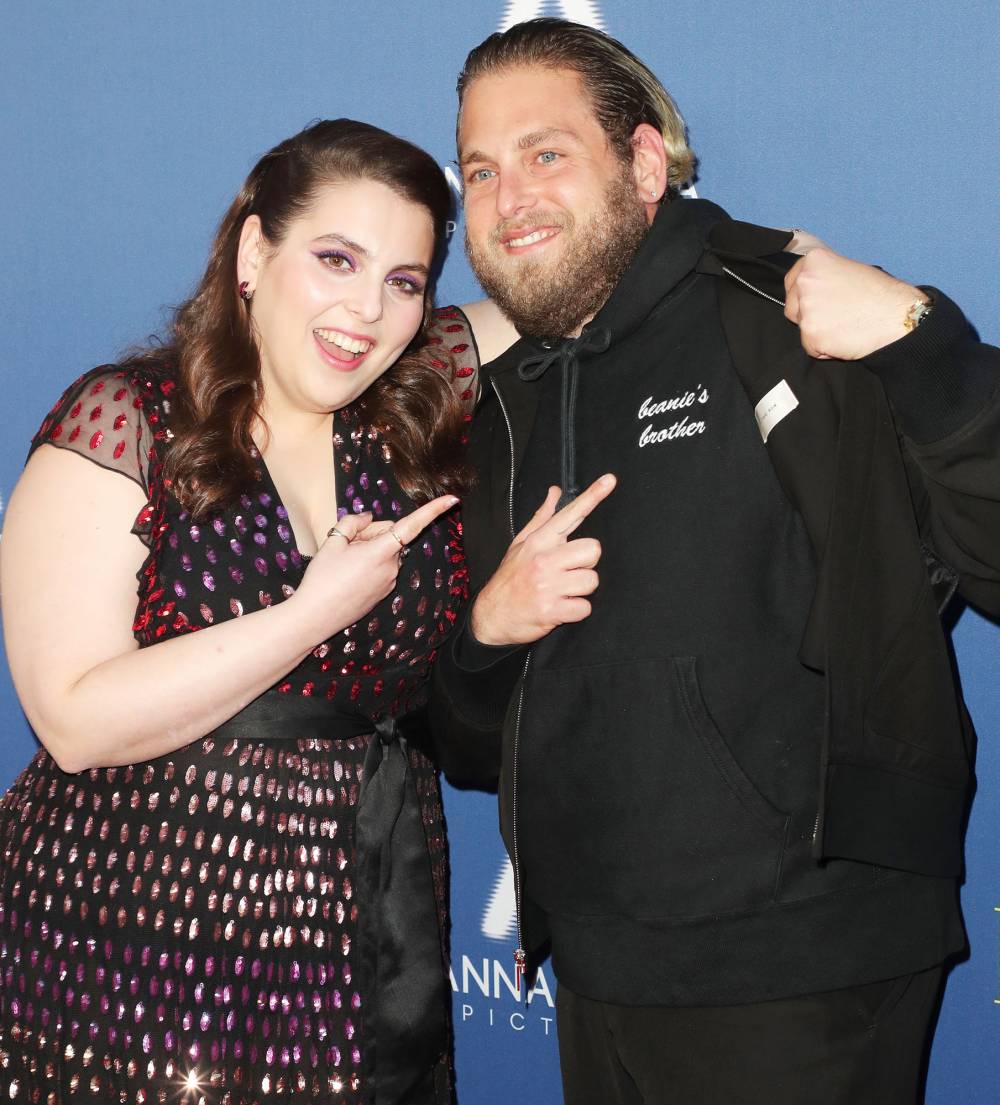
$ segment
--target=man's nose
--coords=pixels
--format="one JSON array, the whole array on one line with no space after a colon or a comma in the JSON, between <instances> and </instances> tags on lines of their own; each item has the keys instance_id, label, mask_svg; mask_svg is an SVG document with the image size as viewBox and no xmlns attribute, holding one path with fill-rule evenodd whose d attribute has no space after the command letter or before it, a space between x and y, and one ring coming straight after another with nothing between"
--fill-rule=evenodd
<instances>
[{"instance_id":1,"label":"man's nose","mask_svg":"<svg viewBox=\"0 0 1000 1105\"><path fill-rule=\"evenodd\" d=\"M534 206L537 199L536 192L530 177L521 170L509 170L501 176L497 190L497 210L499 215L506 219L512 218L519 213Z\"/></svg>"}]
</instances>

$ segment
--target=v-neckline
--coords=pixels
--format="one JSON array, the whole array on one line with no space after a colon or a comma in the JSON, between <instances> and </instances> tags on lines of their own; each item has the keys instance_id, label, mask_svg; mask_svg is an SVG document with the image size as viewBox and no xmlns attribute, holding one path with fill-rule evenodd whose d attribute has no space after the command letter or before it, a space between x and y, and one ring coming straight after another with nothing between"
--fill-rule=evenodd
<instances>
[{"instance_id":1,"label":"v-neckline","mask_svg":"<svg viewBox=\"0 0 1000 1105\"><path fill-rule=\"evenodd\" d=\"M255 446L256 458L260 464L262 475L268 486L269 493L273 496L274 508L277 513L284 512L284 521L288 528L291 538L291 548L302 561L307 563L315 557L316 553L306 554L302 551L300 542L287 507L264 457L263 453ZM347 512L342 507L340 501L341 487L338 475L340 468L337 443L338 433L343 441L343 428L340 416L341 411L337 409L332 412L330 428L330 457L333 465L334 493L337 521Z\"/></svg>"}]
</instances>

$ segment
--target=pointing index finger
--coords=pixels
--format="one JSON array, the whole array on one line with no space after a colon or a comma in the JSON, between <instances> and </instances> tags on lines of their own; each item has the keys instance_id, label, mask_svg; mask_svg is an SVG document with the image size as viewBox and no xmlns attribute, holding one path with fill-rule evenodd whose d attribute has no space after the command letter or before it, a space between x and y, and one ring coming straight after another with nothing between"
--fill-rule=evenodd
<instances>
[{"instance_id":1,"label":"pointing index finger","mask_svg":"<svg viewBox=\"0 0 1000 1105\"><path fill-rule=\"evenodd\" d=\"M574 500L554 515L544 528L551 527L556 534L564 537L573 532L589 515L596 506L608 496L615 487L617 482L616 477L611 474L605 474L596 480Z\"/></svg>"},{"instance_id":2,"label":"pointing index finger","mask_svg":"<svg viewBox=\"0 0 1000 1105\"><path fill-rule=\"evenodd\" d=\"M459 501L458 497L451 495L437 497L396 521L391 528L396 536L392 538L394 542L397 537L404 545L410 543L429 525L441 515L456 505Z\"/></svg>"}]
</instances>

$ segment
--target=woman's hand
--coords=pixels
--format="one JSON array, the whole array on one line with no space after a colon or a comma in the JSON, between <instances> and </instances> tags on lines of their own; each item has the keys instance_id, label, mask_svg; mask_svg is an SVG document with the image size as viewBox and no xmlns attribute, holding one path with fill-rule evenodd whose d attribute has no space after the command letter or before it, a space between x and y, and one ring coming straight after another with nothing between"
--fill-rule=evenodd
<instances>
[{"instance_id":1,"label":"woman's hand","mask_svg":"<svg viewBox=\"0 0 1000 1105\"><path fill-rule=\"evenodd\" d=\"M308 621L317 644L357 621L392 591L398 575L403 549L418 537L425 528L458 503L456 496L446 495L434 499L394 522L373 522L371 514L347 515L334 526L310 563L296 594L290 600Z\"/></svg>"},{"instance_id":2,"label":"woman's hand","mask_svg":"<svg viewBox=\"0 0 1000 1105\"><path fill-rule=\"evenodd\" d=\"M452 496L434 500L389 526L359 516L342 520L338 528L349 538L371 529L366 541L329 537L311 562L297 592L285 601L138 649L131 628L136 606L136 576L149 552L129 530L145 498L135 483L68 451L47 446L33 454L9 502L3 536L2 579L4 629L11 672L30 724L62 769L71 772L138 762L172 752L223 723L294 668L322 641L354 622L391 591L398 573L400 549L456 501Z\"/></svg>"}]
</instances>

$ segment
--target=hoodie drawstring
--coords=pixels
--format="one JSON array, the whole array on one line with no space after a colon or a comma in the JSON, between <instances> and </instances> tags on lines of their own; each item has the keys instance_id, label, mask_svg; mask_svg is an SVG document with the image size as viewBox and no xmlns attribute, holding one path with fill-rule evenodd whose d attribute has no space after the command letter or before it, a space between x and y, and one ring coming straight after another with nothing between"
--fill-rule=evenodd
<instances>
[{"instance_id":1,"label":"hoodie drawstring","mask_svg":"<svg viewBox=\"0 0 1000 1105\"><path fill-rule=\"evenodd\" d=\"M573 500L579 493L576 480L575 416L578 388L579 355L587 353L604 353L611 345L611 332L607 328L586 329L577 339L564 339L553 348L528 356L521 361L517 370L519 378L527 383L539 380L553 364L559 363L561 371L561 468L560 474L562 493L558 509Z\"/></svg>"}]
</instances>

